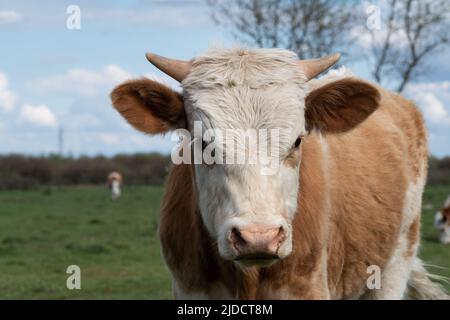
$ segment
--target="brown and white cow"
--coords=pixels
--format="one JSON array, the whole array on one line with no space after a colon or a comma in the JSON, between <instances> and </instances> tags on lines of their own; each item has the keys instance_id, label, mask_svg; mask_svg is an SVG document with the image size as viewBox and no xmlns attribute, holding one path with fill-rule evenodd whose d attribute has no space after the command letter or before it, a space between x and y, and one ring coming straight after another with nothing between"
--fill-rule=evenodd
<instances>
[{"instance_id":1,"label":"brown and white cow","mask_svg":"<svg viewBox=\"0 0 450 320\"><path fill-rule=\"evenodd\" d=\"M121 189L123 182L123 178L121 174L119 172L113 171L108 175L107 180L108 186L111 192L111 198L113 201L118 199L121 195Z\"/></svg>"},{"instance_id":2,"label":"brown and white cow","mask_svg":"<svg viewBox=\"0 0 450 320\"><path fill-rule=\"evenodd\" d=\"M435 216L435 226L439 233L439 241L443 244L450 244L450 196L449 196L444 205L444 206L441 211L438 211Z\"/></svg>"},{"instance_id":3,"label":"brown and white cow","mask_svg":"<svg viewBox=\"0 0 450 320\"><path fill-rule=\"evenodd\" d=\"M274 159L269 154L267 161L278 161L279 165L275 174L262 174L261 164L207 163L173 165L168 178L160 217L160 237L164 257L173 277L173 293L176 298L307 299L340 299L353 298L400 299L406 296L408 285L415 289L409 292L416 297L441 298L445 294L427 278L425 271L416 255L419 242L421 199L427 171L427 140L422 117L413 104L398 95L361 80L347 73L331 75L319 80L313 79L340 59L338 55L315 60L299 60L293 52L277 49L237 49L212 50L188 62L147 54L149 61L182 84L183 94L178 93L160 83L146 79L129 81L118 86L111 94L112 104L134 127L146 133L157 134L180 128L187 129L204 148L216 142L194 134L194 122L200 122L204 130L282 129L277 147L278 158ZM381 288L373 290L367 288L368 267L374 265L381 269ZM225 155L247 151L230 147L227 139L220 146Z\"/></svg>"}]
</instances>

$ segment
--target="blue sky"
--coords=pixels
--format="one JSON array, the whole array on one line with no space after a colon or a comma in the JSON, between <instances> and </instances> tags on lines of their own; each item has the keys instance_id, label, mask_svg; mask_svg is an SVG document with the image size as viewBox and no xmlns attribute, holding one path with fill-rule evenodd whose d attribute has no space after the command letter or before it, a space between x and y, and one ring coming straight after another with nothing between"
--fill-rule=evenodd
<instances>
[{"instance_id":1,"label":"blue sky","mask_svg":"<svg viewBox=\"0 0 450 320\"><path fill-rule=\"evenodd\" d=\"M169 135L165 137L148 137L132 129L110 106L109 93L115 85L129 78L144 76L156 78L173 86L177 84L154 68L145 60L144 53L150 51L180 59L189 59L213 45L231 45L235 43L228 31L216 26L209 17L209 12L203 1L6 1L0 1L0 153L15 152L33 154L45 154L57 151L57 131L60 126L64 127L65 139L64 150L66 154L80 155L108 154L157 151L168 152L174 144ZM430 133L431 153L441 156L450 154L450 67L443 63L450 60L450 51L442 53L429 68L430 72L419 82L411 84L405 94L417 101L425 115ZM77 4L81 10L81 30L70 30L66 28L67 6ZM361 63L350 65L354 72L363 77L368 77L367 69Z\"/></svg>"}]
</instances>

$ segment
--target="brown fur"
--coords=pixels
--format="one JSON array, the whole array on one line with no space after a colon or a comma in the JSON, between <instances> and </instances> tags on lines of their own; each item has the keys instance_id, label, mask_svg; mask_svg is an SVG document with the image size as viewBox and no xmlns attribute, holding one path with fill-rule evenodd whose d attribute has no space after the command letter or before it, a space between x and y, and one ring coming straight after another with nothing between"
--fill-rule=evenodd
<instances>
[{"instance_id":1,"label":"brown fur","mask_svg":"<svg viewBox=\"0 0 450 320\"><path fill-rule=\"evenodd\" d=\"M184 128L186 123L183 99L180 94L165 86L157 82L147 79L139 79L126 82L116 87L111 94L111 99L114 106L124 117L129 123L139 130L150 134L164 133L171 129Z\"/></svg>"},{"instance_id":2,"label":"brown fur","mask_svg":"<svg viewBox=\"0 0 450 320\"><path fill-rule=\"evenodd\" d=\"M296 168L298 165L301 158L301 150L300 145L298 148L294 147L291 149L288 155L284 160L283 163L288 166L294 168Z\"/></svg>"},{"instance_id":3,"label":"brown fur","mask_svg":"<svg viewBox=\"0 0 450 320\"><path fill-rule=\"evenodd\" d=\"M286 165L295 166L301 158L298 209L293 221L293 250L291 255L270 267L262 269L254 267L244 270L238 269L233 263L219 258L216 242L211 239L203 225L198 206L192 165L174 165L169 174L161 212L160 237L164 257L178 285L187 293L201 292L214 299L213 284L221 284L235 297L246 299L300 298L306 299L345 298L358 297L364 293L368 265L377 265L384 268L392 254L400 234L406 190L409 183L414 183L423 172L427 159L426 135L421 115L410 102L398 96L355 79L345 79L329 83L313 91L306 99L306 120L312 133L303 139L300 150L286 160ZM169 89L149 80L138 80L117 87L111 95L114 105L132 124L142 131L155 133L186 124L180 96ZM409 227L411 244L418 236L418 221ZM320 138L318 131L329 133Z\"/></svg>"},{"instance_id":4,"label":"brown fur","mask_svg":"<svg viewBox=\"0 0 450 320\"><path fill-rule=\"evenodd\" d=\"M446 222L447 225L450 225L450 206L448 207L447 207L443 209L442 210L442 214L443 218Z\"/></svg>"},{"instance_id":5,"label":"brown fur","mask_svg":"<svg viewBox=\"0 0 450 320\"><path fill-rule=\"evenodd\" d=\"M250 269L244 272L240 270L231 262L220 259L215 242L211 239L203 225L197 204L193 169L191 165L182 164L173 166L169 175L161 211L161 218L159 230L161 244L163 249L163 254L167 264L174 272L175 277L184 291L189 292L203 291L209 294L213 283L221 282L229 291L243 299L254 298L259 277L258 270Z\"/></svg>"},{"instance_id":6,"label":"brown fur","mask_svg":"<svg viewBox=\"0 0 450 320\"><path fill-rule=\"evenodd\" d=\"M367 118L377 108L380 97L377 89L373 86L356 79L341 79L327 84L315 90L306 97L305 104L306 105L305 116L308 129L316 129L322 132L336 133L348 131L356 126Z\"/></svg>"},{"instance_id":7,"label":"brown fur","mask_svg":"<svg viewBox=\"0 0 450 320\"><path fill-rule=\"evenodd\" d=\"M420 217L417 217L412 224L409 229L407 238L408 240L408 248L406 254L407 257L412 257L416 252L416 244L418 243L420 236Z\"/></svg>"},{"instance_id":8,"label":"brown fur","mask_svg":"<svg viewBox=\"0 0 450 320\"><path fill-rule=\"evenodd\" d=\"M393 103L394 105L405 106L401 108L389 108L386 110L397 126L403 131L406 138L406 146L405 155L407 158L407 164L408 175L414 178L420 174L423 169L425 176L428 169L428 155L427 134L422 114L417 109L412 102L404 98L397 94L391 94L392 101L388 101L388 103ZM422 164L426 167L421 168Z\"/></svg>"},{"instance_id":9,"label":"brown fur","mask_svg":"<svg viewBox=\"0 0 450 320\"><path fill-rule=\"evenodd\" d=\"M209 237L202 223L196 204L192 170L189 165L174 166L170 174L162 210L160 235L164 254L168 264L178 282L182 284L187 292L208 292L211 283L222 282L236 297L265 299L291 297L311 299L322 298L353 298L363 293L369 265L385 266L396 244L402 219L402 212L407 184L417 178L420 163L426 161L426 149L425 130L420 115L410 103L383 91L379 104L379 110L352 131L336 135L327 135L324 139L328 145L329 155L326 160L320 148L319 136L313 133L303 140L300 176L300 189L298 211L293 222L293 252L289 257L268 268L263 269L253 268L245 273L219 258L215 244ZM411 242L418 238L418 221L410 227ZM327 207L326 200L328 196L332 207ZM336 127L331 131L342 131Z\"/></svg>"}]
</instances>

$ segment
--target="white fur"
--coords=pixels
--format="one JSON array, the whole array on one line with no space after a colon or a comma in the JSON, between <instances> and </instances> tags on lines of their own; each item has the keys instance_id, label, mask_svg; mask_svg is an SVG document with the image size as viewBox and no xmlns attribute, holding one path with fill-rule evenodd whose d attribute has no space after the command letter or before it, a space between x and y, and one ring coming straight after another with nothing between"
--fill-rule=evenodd
<instances>
[{"instance_id":1,"label":"white fur","mask_svg":"<svg viewBox=\"0 0 450 320\"><path fill-rule=\"evenodd\" d=\"M438 231L439 237L440 242L443 244L450 244L450 223L449 221L445 222L443 220L443 215L440 211L436 213L435 218L435 227Z\"/></svg>"},{"instance_id":2,"label":"white fur","mask_svg":"<svg viewBox=\"0 0 450 320\"><path fill-rule=\"evenodd\" d=\"M271 175L262 174L262 164L228 164L207 166L203 164L195 166L196 181L199 191L199 204L203 220L208 231L217 240L220 254L227 259L233 259L236 253L228 245L226 237L231 227L240 227L255 223L284 227L287 238L278 250L280 257L286 257L292 250L291 231L291 224L297 205L297 197L299 185L298 166L293 168L283 163L298 136L305 134L304 103L306 88L306 78L296 64L297 57L293 52L277 49L260 49L256 50L230 49L209 52L194 60L194 67L188 77L182 82L185 98L185 106L190 130L193 134L194 121L201 121L204 130L231 130L263 129L267 130L278 129L280 134L277 150L280 157L275 159L270 156L265 160L279 162L279 168ZM238 139L238 135L233 134L219 145L225 153L244 157L249 148L241 145L236 148L230 144ZM274 143L269 135L267 143Z\"/></svg>"},{"instance_id":3,"label":"white fur","mask_svg":"<svg viewBox=\"0 0 450 320\"><path fill-rule=\"evenodd\" d=\"M408 255L408 248L410 245L408 238L408 234L415 219L419 217L421 212L422 198L423 189L425 184L425 170L422 170L416 182L411 182L408 187L405 197L402 222L396 248L384 269L382 271L381 288L372 290L368 293L368 297L375 299L396 300L402 299L405 295L409 278L412 270L418 247L418 242L412 246L412 255Z\"/></svg>"},{"instance_id":4,"label":"white fur","mask_svg":"<svg viewBox=\"0 0 450 320\"><path fill-rule=\"evenodd\" d=\"M450 244L450 221L443 221L443 215L440 211L436 213L435 218L435 226L438 231L439 235L439 239L442 244ZM445 202L444 207L445 208L446 208L450 207L450 195Z\"/></svg>"},{"instance_id":5,"label":"white fur","mask_svg":"<svg viewBox=\"0 0 450 320\"><path fill-rule=\"evenodd\" d=\"M115 179L111 183L111 194L112 200L116 200L121 196L121 192L120 185L119 181Z\"/></svg>"}]
</instances>

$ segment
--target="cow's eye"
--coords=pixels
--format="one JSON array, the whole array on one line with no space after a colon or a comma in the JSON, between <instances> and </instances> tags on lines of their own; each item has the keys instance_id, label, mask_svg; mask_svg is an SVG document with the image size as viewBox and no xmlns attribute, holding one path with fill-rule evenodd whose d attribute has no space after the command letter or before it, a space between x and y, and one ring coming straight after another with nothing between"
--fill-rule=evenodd
<instances>
[{"instance_id":1,"label":"cow's eye","mask_svg":"<svg viewBox=\"0 0 450 320\"><path fill-rule=\"evenodd\" d=\"M204 140L202 140L202 152L205 152L206 147L209 146L211 142L208 142ZM213 148L209 150L210 152L209 156L213 158L215 158L215 149Z\"/></svg>"},{"instance_id":2,"label":"cow's eye","mask_svg":"<svg viewBox=\"0 0 450 320\"><path fill-rule=\"evenodd\" d=\"M295 142L294 145L295 148L299 147L300 143L301 145L302 138L300 137L298 137Z\"/></svg>"}]
</instances>

